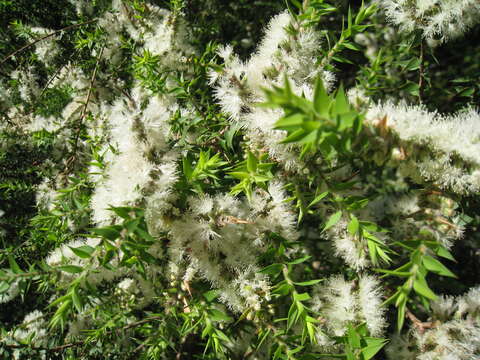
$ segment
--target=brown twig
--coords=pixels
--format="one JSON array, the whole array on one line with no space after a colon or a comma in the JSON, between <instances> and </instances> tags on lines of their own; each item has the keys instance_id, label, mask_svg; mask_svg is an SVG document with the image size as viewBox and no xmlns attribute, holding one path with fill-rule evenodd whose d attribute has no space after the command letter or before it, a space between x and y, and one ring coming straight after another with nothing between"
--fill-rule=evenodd
<instances>
[{"instance_id":1,"label":"brown twig","mask_svg":"<svg viewBox=\"0 0 480 360\"><path fill-rule=\"evenodd\" d=\"M416 327L420 334L424 333L426 329L430 329L435 327L437 323L433 322L423 322L416 317L409 309L406 309L406 315L413 324Z\"/></svg>"},{"instance_id":2,"label":"brown twig","mask_svg":"<svg viewBox=\"0 0 480 360\"><path fill-rule=\"evenodd\" d=\"M118 331L122 331L127 330L131 328L139 326L149 322L152 321L158 320L162 318L162 316L152 316L136 322L126 325L123 327L117 330L116 330L118 334Z\"/></svg>"},{"instance_id":3,"label":"brown twig","mask_svg":"<svg viewBox=\"0 0 480 360\"><path fill-rule=\"evenodd\" d=\"M85 341L78 341L76 342L70 343L58 346L52 348L40 347L36 347L25 344L2 344L3 346L14 349L27 348L28 348L35 351L40 351L57 352L73 347L81 345L85 343Z\"/></svg>"},{"instance_id":4,"label":"brown twig","mask_svg":"<svg viewBox=\"0 0 480 360\"><path fill-rule=\"evenodd\" d=\"M4 63L9 59L14 56L23 51L38 43L39 42L51 37L63 31L71 30L71 29L92 23L96 21L97 21L97 19L93 19L88 21L76 24L71 25L61 29L55 31L51 33L41 37L28 44L27 44L20 48L14 51L5 57L0 63L1 66Z\"/></svg>"},{"instance_id":5,"label":"brown twig","mask_svg":"<svg viewBox=\"0 0 480 360\"><path fill-rule=\"evenodd\" d=\"M340 184L341 183L347 182L351 180L355 177L360 173L360 171L356 171L352 173L352 174L345 178L340 180Z\"/></svg>"},{"instance_id":6,"label":"brown twig","mask_svg":"<svg viewBox=\"0 0 480 360\"><path fill-rule=\"evenodd\" d=\"M227 225L228 224L253 224L253 222L248 220L241 219L231 216L226 216L219 220L218 225L223 226Z\"/></svg>"},{"instance_id":7,"label":"brown twig","mask_svg":"<svg viewBox=\"0 0 480 360\"><path fill-rule=\"evenodd\" d=\"M68 64L68 63L72 57L78 53L78 50L73 53L73 54L69 56L66 63L58 68L52 76L51 76L42 90L38 98L41 98L50 85L57 76Z\"/></svg>"},{"instance_id":8,"label":"brown twig","mask_svg":"<svg viewBox=\"0 0 480 360\"><path fill-rule=\"evenodd\" d=\"M450 227L451 228L456 228L458 227L454 224L450 222L446 219L440 216L437 216L435 219L436 221L446 225Z\"/></svg>"},{"instance_id":9,"label":"brown twig","mask_svg":"<svg viewBox=\"0 0 480 360\"><path fill-rule=\"evenodd\" d=\"M421 103L422 101L424 89L424 81L425 83L424 75L425 77L424 70L425 72L424 63L424 57L425 53L424 44L423 38L420 43L420 56L419 61L420 59L419 72L419 79L418 83L419 89L419 102Z\"/></svg>"},{"instance_id":10,"label":"brown twig","mask_svg":"<svg viewBox=\"0 0 480 360\"><path fill-rule=\"evenodd\" d=\"M95 67L91 78L89 87L86 99L80 116L77 122L77 126L74 143L73 147L72 154L68 160L65 169L65 173L68 173L70 169L73 165L75 161L77 149L83 122L87 112L88 105L90 101L95 80L100 61L103 53L104 47L102 47L99 55L97 59Z\"/></svg>"},{"instance_id":11,"label":"brown twig","mask_svg":"<svg viewBox=\"0 0 480 360\"><path fill-rule=\"evenodd\" d=\"M28 348L35 351L59 352L72 347L84 345L86 343L86 339L81 341L78 341L61 345L54 347L50 348L42 347L37 347L26 344L2 344L3 346L14 349L24 348ZM114 332L118 334L118 332L142 325L151 321L161 319L161 316L154 316L156 317L151 317L129 324L119 329L113 330L108 333Z\"/></svg>"}]
</instances>

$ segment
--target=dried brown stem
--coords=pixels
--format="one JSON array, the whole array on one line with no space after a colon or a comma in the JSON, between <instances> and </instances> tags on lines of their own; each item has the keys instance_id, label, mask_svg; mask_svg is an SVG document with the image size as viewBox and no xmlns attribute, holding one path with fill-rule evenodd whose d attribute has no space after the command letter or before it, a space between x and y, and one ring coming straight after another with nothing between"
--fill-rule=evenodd
<instances>
[{"instance_id":1,"label":"dried brown stem","mask_svg":"<svg viewBox=\"0 0 480 360\"><path fill-rule=\"evenodd\" d=\"M418 330L420 334L424 333L426 329L430 329L435 327L436 326L435 322L423 322L416 317L409 309L406 309L406 315L408 318Z\"/></svg>"}]
</instances>

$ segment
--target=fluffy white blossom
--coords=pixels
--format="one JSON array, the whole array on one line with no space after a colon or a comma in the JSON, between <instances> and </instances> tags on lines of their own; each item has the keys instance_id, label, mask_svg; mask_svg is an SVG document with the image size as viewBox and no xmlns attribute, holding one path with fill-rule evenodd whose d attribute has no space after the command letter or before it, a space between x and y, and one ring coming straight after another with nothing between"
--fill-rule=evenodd
<instances>
[{"instance_id":1,"label":"fluffy white blossom","mask_svg":"<svg viewBox=\"0 0 480 360\"><path fill-rule=\"evenodd\" d=\"M0 304L9 302L10 301L17 297L20 294L19 281L20 280L16 280L9 284L9 289L4 292L0 294Z\"/></svg>"},{"instance_id":2,"label":"fluffy white blossom","mask_svg":"<svg viewBox=\"0 0 480 360\"><path fill-rule=\"evenodd\" d=\"M476 287L469 290L466 294L457 297L445 296L440 297L432 303L432 317L428 323L432 324L426 329L413 326L409 333L401 337L394 337L391 343L387 348L388 359L410 359L431 360L444 359L461 360L480 359L480 325L478 321L480 306L480 289Z\"/></svg>"},{"instance_id":3,"label":"fluffy white blossom","mask_svg":"<svg viewBox=\"0 0 480 360\"><path fill-rule=\"evenodd\" d=\"M476 192L480 189L480 162L477 155L480 150L480 115L475 109L468 109L452 115L443 115L436 112L431 112L422 106L409 106L404 103L397 104L388 103L372 106L366 115L366 121L372 125L393 131L402 143L405 161L400 161L400 170L405 176L409 176L415 180L420 179L436 183L442 188L448 189L461 194Z\"/></svg>"},{"instance_id":4,"label":"fluffy white blossom","mask_svg":"<svg viewBox=\"0 0 480 360\"><path fill-rule=\"evenodd\" d=\"M354 236L349 233L347 229L348 222L344 219L340 219L335 225L328 230L327 235L332 242L335 250L335 254L340 257L351 267L357 270L367 268L370 264L368 257L368 249L365 241L357 236Z\"/></svg>"},{"instance_id":5,"label":"fluffy white blossom","mask_svg":"<svg viewBox=\"0 0 480 360\"><path fill-rule=\"evenodd\" d=\"M220 73L216 71L210 75L211 84L215 84L214 93L223 111L227 113L233 121L246 128L250 144L258 148L266 148L270 156L290 170L299 170L303 167L293 147L278 143L286 136L285 132L273 129L275 122L282 116L282 112L262 109L255 105L265 100L264 93L264 88L270 88L274 85L282 85L286 74L291 79L293 91L299 95L303 93L308 97L313 96L312 85L316 77L320 76L323 80L325 87L331 89L335 79L332 73L320 68L317 63L320 47L320 35L311 28L300 27L295 37L288 34L286 28L296 22L286 11L271 19L263 39L255 52L248 61L243 62L233 53L232 48L228 46L220 48L219 54L224 60L224 69Z\"/></svg>"},{"instance_id":6,"label":"fluffy white blossom","mask_svg":"<svg viewBox=\"0 0 480 360\"><path fill-rule=\"evenodd\" d=\"M480 3L476 0L377 0L385 10L387 16L392 23L399 26L404 31L411 32L417 29L421 29L425 38L435 40L446 41L460 36L469 30L473 25L478 23L480 11Z\"/></svg>"},{"instance_id":7,"label":"fluffy white blossom","mask_svg":"<svg viewBox=\"0 0 480 360\"><path fill-rule=\"evenodd\" d=\"M35 309L34 311L26 315L22 324L19 328L15 329L12 333L12 337L17 341L24 341L31 337L32 339L32 344L35 346L44 346L47 342L48 339L47 334L47 321L46 321L43 313Z\"/></svg>"},{"instance_id":8,"label":"fluffy white blossom","mask_svg":"<svg viewBox=\"0 0 480 360\"><path fill-rule=\"evenodd\" d=\"M361 276L357 283L344 280L343 276L337 275L329 278L325 284L316 287L311 301L313 310L319 312L322 319L322 322L329 333L335 336L343 336L347 330L348 324L356 325L366 321L369 332L373 336L381 336L386 325L384 315L384 310L380 305L382 302L382 294L379 281L371 275Z\"/></svg>"}]
</instances>

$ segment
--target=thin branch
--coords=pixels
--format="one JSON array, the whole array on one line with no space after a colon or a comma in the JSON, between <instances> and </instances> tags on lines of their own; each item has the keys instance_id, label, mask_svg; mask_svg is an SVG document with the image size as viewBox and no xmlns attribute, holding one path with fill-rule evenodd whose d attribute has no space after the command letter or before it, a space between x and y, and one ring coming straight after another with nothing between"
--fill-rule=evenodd
<instances>
[{"instance_id":1,"label":"thin branch","mask_svg":"<svg viewBox=\"0 0 480 360\"><path fill-rule=\"evenodd\" d=\"M413 324L416 327L420 334L424 333L426 329L430 329L436 327L436 323L434 322L423 322L416 317L409 309L406 309L406 315Z\"/></svg>"},{"instance_id":2,"label":"thin branch","mask_svg":"<svg viewBox=\"0 0 480 360\"><path fill-rule=\"evenodd\" d=\"M151 321L159 320L163 318L163 316L152 316L154 317L149 317L144 319L127 325L115 331L118 333L118 331L122 331L135 327L142 325Z\"/></svg>"},{"instance_id":3,"label":"thin branch","mask_svg":"<svg viewBox=\"0 0 480 360\"><path fill-rule=\"evenodd\" d=\"M57 352L65 350L65 349L77 346L82 345L86 342L84 341L79 341L71 343L70 343L58 346L52 348L40 347L31 346L27 344L3 344L1 345L13 349L28 348L35 351L40 351Z\"/></svg>"},{"instance_id":4,"label":"thin branch","mask_svg":"<svg viewBox=\"0 0 480 360\"><path fill-rule=\"evenodd\" d=\"M24 272L16 274L17 273L9 273L9 276L4 277L0 277L0 281L8 281L13 278L33 277L43 275L49 274L52 272L48 271L38 271L34 272Z\"/></svg>"},{"instance_id":5,"label":"thin branch","mask_svg":"<svg viewBox=\"0 0 480 360\"><path fill-rule=\"evenodd\" d=\"M420 54L419 61L420 59L419 72L419 78L418 82L419 92L419 102L422 102L424 90L425 76L424 71L425 73L424 60L425 52L424 43L423 39L421 39L420 46Z\"/></svg>"},{"instance_id":6,"label":"thin branch","mask_svg":"<svg viewBox=\"0 0 480 360\"><path fill-rule=\"evenodd\" d=\"M55 31L51 33L41 37L28 44L27 44L11 53L4 58L0 63L0 65L1 65L7 61L7 60L21 52L31 47L39 42L51 37L63 31L71 30L71 29L92 23L96 21L97 21L97 19L93 19L82 23L74 24L61 29Z\"/></svg>"},{"instance_id":7,"label":"thin branch","mask_svg":"<svg viewBox=\"0 0 480 360\"><path fill-rule=\"evenodd\" d=\"M38 98L41 98L47 90L48 89L50 85L61 71L62 70L68 65L71 58L78 53L78 50L77 50L71 55L70 55L65 64L59 67L52 76L51 76L42 90Z\"/></svg>"},{"instance_id":8,"label":"thin branch","mask_svg":"<svg viewBox=\"0 0 480 360\"><path fill-rule=\"evenodd\" d=\"M0 344L3 346L14 349L24 348L28 348L35 351L59 352L69 348L84 345L88 340L82 340L74 342L65 344L50 348L42 347L37 347L26 344ZM161 319L161 316L157 316L155 317L150 317L127 325L119 329L110 331L109 334L114 332L118 334L118 332L142 325L149 322L154 320Z\"/></svg>"},{"instance_id":9,"label":"thin branch","mask_svg":"<svg viewBox=\"0 0 480 360\"><path fill-rule=\"evenodd\" d=\"M103 53L104 47L102 47L99 55L96 62L95 68L91 77L88 91L86 99L80 117L77 122L77 126L73 148L72 155L67 161L65 172L68 173L69 169L74 164L81 130L84 119L87 113L87 109L91 98L93 87L96 77L97 72L101 58Z\"/></svg>"}]
</instances>

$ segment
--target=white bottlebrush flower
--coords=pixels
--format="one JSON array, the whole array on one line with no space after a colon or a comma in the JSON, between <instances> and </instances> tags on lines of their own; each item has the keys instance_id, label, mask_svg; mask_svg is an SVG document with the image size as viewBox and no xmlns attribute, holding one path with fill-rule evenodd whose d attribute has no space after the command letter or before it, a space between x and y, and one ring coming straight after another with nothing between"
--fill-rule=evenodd
<instances>
[{"instance_id":1,"label":"white bottlebrush flower","mask_svg":"<svg viewBox=\"0 0 480 360\"><path fill-rule=\"evenodd\" d=\"M169 98L156 96L155 97L151 97L147 107L143 110L141 119L140 120L145 130L146 140L156 149L160 151L166 151L168 148L167 142L169 137L170 128L168 121L178 108L177 104Z\"/></svg>"},{"instance_id":2,"label":"white bottlebrush flower","mask_svg":"<svg viewBox=\"0 0 480 360\"><path fill-rule=\"evenodd\" d=\"M291 15L287 12L282 12L271 19L269 23L265 32L265 35L259 47L258 53L265 55L270 55L275 52L280 44L288 39L285 29L291 22Z\"/></svg>"},{"instance_id":3,"label":"white bottlebrush flower","mask_svg":"<svg viewBox=\"0 0 480 360\"><path fill-rule=\"evenodd\" d=\"M476 192L480 189L476 173L480 168L480 161L477 155L480 151L480 114L473 109L467 109L453 115L442 115L436 112L429 112L424 106L409 106L404 103L397 104L388 103L372 106L366 116L366 122L393 131L405 149L405 161L400 161L400 168L401 172L415 181L419 178L438 183L442 188L449 189L460 194ZM428 151L423 148L427 147Z\"/></svg>"},{"instance_id":4,"label":"white bottlebrush flower","mask_svg":"<svg viewBox=\"0 0 480 360\"><path fill-rule=\"evenodd\" d=\"M137 285L134 279L130 278L125 278L117 285L120 290L126 293L131 293L135 292Z\"/></svg>"},{"instance_id":5,"label":"white bottlebrush flower","mask_svg":"<svg viewBox=\"0 0 480 360\"><path fill-rule=\"evenodd\" d=\"M10 284L9 285L9 289L2 293L0 293L0 304L5 303L6 303L12 300L20 294L19 281L20 280L16 280Z\"/></svg>"},{"instance_id":6,"label":"white bottlebrush flower","mask_svg":"<svg viewBox=\"0 0 480 360\"><path fill-rule=\"evenodd\" d=\"M230 119L246 128L246 135L252 147L265 149L269 155L288 170L300 171L303 167L298 158L298 147L278 143L286 136L285 131L274 130L274 124L282 115L281 111L266 110L257 106L258 103L265 101L264 89L283 85L285 75L291 79L292 91L298 95L304 94L310 99L313 93L313 81L320 75L326 88L330 90L334 81L333 74L319 67L317 60L320 53L320 34L311 28L296 27L295 21L288 12L284 12L271 19L263 39L253 55L246 62L242 62L228 47L220 50L221 56L225 57L224 66L222 71L211 76L211 82L215 84L214 93L224 112L229 115ZM286 28L292 23L297 30L296 36L290 35Z\"/></svg>"},{"instance_id":7,"label":"white bottlebrush flower","mask_svg":"<svg viewBox=\"0 0 480 360\"><path fill-rule=\"evenodd\" d=\"M53 188L48 179L44 179L37 187L36 196L36 204L41 208L49 210L52 210L54 206L54 202L58 194Z\"/></svg>"},{"instance_id":8,"label":"white bottlebrush flower","mask_svg":"<svg viewBox=\"0 0 480 360\"><path fill-rule=\"evenodd\" d=\"M363 269L369 266L370 262L368 258L368 252L367 245L364 240L350 234L347 229L348 222L344 219L341 219L327 231L327 236L333 243L336 255L340 257L352 268L358 270Z\"/></svg>"},{"instance_id":9,"label":"white bottlebrush flower","mask_svg":"<svg viewBox=\"0 0 480 360\"><path fill-rule=\"evenodd\" d=\"M134 205L137 200L141 197L141 191L151 179L149 174L156 168L147 160L139 150L121 153L115 160L112 165L108 168L107 175L107 179L98 184L94 193L91 199L91 204L93 211L93 219L98 224L106 224L113 214L107 208L129 205Z\"/></svg>"},{"instance_id":10,"label":"white bottlebrush flower","mask_svg":"<svg viewBox=\"0 0 480 360\"><path fill-rule=\"evenodd\" d=\"M360 277L359 283L358 298L361 317L365 320L369 333L373 336L378 337L382 335L383 331L387 324L386 323L384 315L386 309L382 305L383 299L382 301L381 282L376 278L369 275L365 275Z\"/></svg>"},{"instance_id":11,"label":"white bottlebrush flower","mask_svg":"<svg viewBox=\"0 0 480 360\"><path fill-rule=\"evenodd\" d=\"M239 120L242 112L242 107L244 104L244 100L242 96L241 90L236 87L224 86L220 86L214 89L214 95L222 107L223 110L234 120Z\"/></svg>"},{"instance_id":12,"label":"white bottlebrush flower","mask_svg":"<svg viewBox=\"0 0 480 360\"><path fill-rule=\"evenodd\" d=\"M10 75L12 79L18 80L18 88L21 99L26 102L34 101L41 92L40 86L38 84L38 76L35 71L33 66L31 66L22 71L17 70L13 71Z\"/></svg>"},{"instance_id":13,"label":"white bottlebrush flower","mask_svg":"<svg viewBox=\"0 0 480 360\"><path fill-rule=\"evenodd\" d=\"M432 309L431 328L421 329L415 327L401 337L395 337L385 350L389 359L398 359L399 354L405 355L401 359L437 360L435 359L476 360L480 359L480 325L479 321L480 287L475 287L465 294L457 297L443 296L432 302ZM406 350L399 349L402 343Z\"/></svg>"},{"instance_id":14,"label":"white bottlebrush flower","mask_svg":"<svg viewBox=\"0 0 480 360\"><path fill-rule=\"evenodd\" d=\"M349 102L352 105L357 109L361 109L362 106L367 105L368 105L370 101L369 99L366 95L364 90L358 87L354 87L350 89L349 89L347 94Z\"/></svg>"},{"instance_id":15,"label":"white bottlebrush flower","mask_svg":"<svg viewBox=\"0 0 480 360\"><path fill-rule=\"evenodd\" d=\"M257 206L251 206L245 198L241 201L227 194L218 194L214 197L203 195L197 198L192 197L187 199L188 208L181 217L179 212L169 214L174 217L169 221L160 220L169 240L168 254L177 277L179 273L187 282L195 276L202 278L219 290L220 298L228 307L237 312L243 311L249 307L259 309L264 299L268 299L269 293L268 278L258 272L257 260L264 247L263 240L272 229L283 235L293 233L293 223L290 209L283 199L282 184L273 182L270 188L271 194L263 190L255 193L258 202ZM157 222L154 217L148 221ZM185 270L182 275L182 266Z\"/></svg>"},{"instance_id":16,"label":"white bottlebrush flower","mask_svg":"<svg viewBox=\"0 0 480 360\"><path fill-rule=\"evenodd\" d=\"M86 244L84 239L77 239L69 242L70 243L63 244L59 247L53 250L46 259L46 263L51 266L56 266L61 264L65 261L69 263L74 263L79 264L80 258L76 255L75 255L71 248L76 248Z\"/></svg>"},{"instance_id":17,"label":"white bottlebrush flower","mask_svg":"<svg viewBox=\"0 0 480 360\"><path fill-rule=\"evenodd\" d=\"M91 204L93 211L93 219L98 224L103 224L108 222L112 215L108 208L112 206L117 206L134 205L137 200L141 197L142 191L151 180L150 174L158 168L147 159L144 153L144 144L139 141L134 130L134 118L137 113L136 109L129 108L122 102L117 102L113 107L109 116L109 122L111 127L110 134L111 143L117 146L119 154L112 153L109 146L105 148L107 164L104 179L97 181L97 185L94 193L91 199ZM98 176L95 171L92 178L96 180Z\"/></svg>"},{"instance_id":18,"label":"white bottlebrush flower","mask_svg":"<svg viewBox=\"0 0 480 360\"><path fill-rule=\"evenodd\" d=\"M55 37L49 38L45 40L37 42L35 46L35 52L38 57L38 60L44 63L48 66L50 66L55 58L59 53L59 47L56 41ZM48 30L48 34L54 31L52 30Z\"/></svg>"},{"instance_id":19,"label":"white bottlebrush flower","mask_svg":"<svg viewBox=\"0 0 480 360\"><path fill-rule=\"evenodd\" d=\"M205 215L211 212L213 208L214 204L214 201L211 196L207 195L202 195L204 196L196 197L192 197L188 199L190 208L193 214L196 215Z\"/></svg>"},{"instance_id":20,"label":"white bottlebrush flower","mask_svg":"<svg viewBox=\"0 0 480 360\"><path fill-rule=\"evenodd\" d=\"M417 354L412 348L412 343L407 339L399 334L394 334L391 338L389 343L385 349L386 354L388 359L395 360L417 360Z\"/></svg>"},{"instance_id":21,"label":"white bottlebrush flower","mask_svg":"<svg viewBox=\"0 0 480 360\"><path fill-rule=\"evenodd\" d=\"M224 46L219 46L217 50L217 52L218 56L222 58L225 62L228 62L232 56L233 54L233 48L231 45L228 45Z\"/></svg>"},{"instance_id":22,"label":"white bottlebrush flower","mask_svg":"<svg viewBox=\"0 0 480 360\"><path fill-rule=\"evenodd\" d=\"M317 286L314 293L312 310L320 312L321 316L325 320L325 324L330 332L336 336L342 336L347 331L347 324L351 323L355 321L358 305L353 288L353 283L345 281L342 276L338 275L329 278L325 285Z\"/></svg>"},{"instance_id":23,"label":"white bottlebrush flower","mask_svg":"<svg viewBox=\"0 0 480 360\"><path fill-rule=\"evenodd\" d=\"M345 334L349 325L357 325L366 322L370 335L378 337L383 335L383 331L386 326L384 315L385 309L381 308L382 298L380 283L374 276L366 275L360 277L357 284L353 281L347 281L340 275L333 275L324 284L315 286L311 302L311 309L319 313L324 325L318 330L334 336L341 336ZM324 346L328 347L333 345L327 341L322 341Z\"/></svg>"},{"instance_id":24,"label":"white bottlebrush flower","mask_svg":"<svg viewBox=\"0 0 480 360\"><path fill-rule=\"evenodd\" d=\"M195 54L195 50L189 42L188 28L183 19L177 16L173 19L174 15L167 10L152 6L153 10L149 20L154 31L152 32L145 32L143 35L144 45L144 49L149 51L154 55L160 55L161 63L163 67L188 70L185 62L177 61L183 57L187 57ZM130 33L135 36L135 33Z\"/></svg>"},{"instance_id":25,"label":"white bottlebrush flower","mask_svg":"<svg viewBox=\"0 0 480 360\"><path fill-rule=\"evenodd\" d=\"M83 96L77 96L70 102L66 105L62 112L62 117L66 120L71 120L74 116L78 118L79 118L85 106L84 104L84 100L85 100Z\"/></svg>"},{"instance_id":26,"label":"white bottlebrush flower","mask_svg":"<svg viewBox=\"0 0 480 360\"><path fill-rule=\"evenodd\" d=\"M423 31L423 36L427 39L446 41L460 36L473 26L478 23L480 11L480 3L476 0L377 0L386 13L387 17L393 24L397 25L403 30L409 32L419 29Z\"/></svg>"},{"instance_id":27,"label":"white bottlebrush flower","mask_svg":"<svg viewBox=\"0 0 480 360\"><path fill-rule=\"evenodd\" d=\"M472 318L476 318L480 313L480 287L476 287L472 288L465 294L457 299L458 309L458 316L462 316L462 317L466 315Z\"/></svg>"},{"instance_id":28,"label":"white bottlebrush flower","mask_svg":"<svg viewBox=\"0 0 480 360\"><path fill-rule=\"evenodd\" d=\"M46 344L48 339L47 336L47 328L48 324L45 318L43 313L35 309L34 311L26 315L21 326L17 329L13 330L13 337L18 341L24 341L28 338L32 337L32 344L36 346L42 346Z\"/></svg>"},{"instance_id":29,"label":"white bottlebrush flower","mask_svg":"<svg viewBox=\"0 0 480 360\"><path fill-rule=\"evenodd\" d=\"M457 304L454 297L450 296L440 296L431 304L433 316L437 319L442 320L440 321L445 321L449 319L454 315L457 310Z\"/></svg>"}]
</instances>

